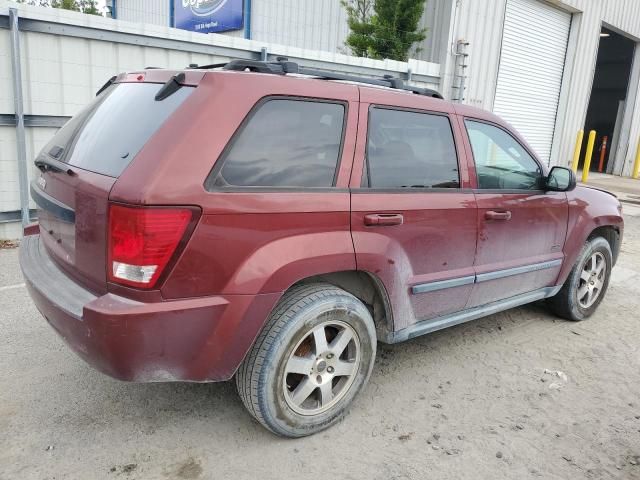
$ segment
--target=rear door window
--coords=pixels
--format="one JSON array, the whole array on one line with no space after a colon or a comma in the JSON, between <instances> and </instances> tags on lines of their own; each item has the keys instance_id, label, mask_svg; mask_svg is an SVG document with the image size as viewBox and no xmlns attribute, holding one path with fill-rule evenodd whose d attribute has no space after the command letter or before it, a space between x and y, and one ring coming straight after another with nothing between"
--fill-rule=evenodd
<instances>
[{"instance_id":1,"label":"rear door window","mask_svg":"<svg viewBox=\"0 0 640 480\"><path fill-rule=\"evenodd\" d=\"M155 101L155 95L163 85L151 83L121 83L112 85L62 127L42 152L62 162L97 173L114 177L118 177L150 138L193 91L194 87L183 87L168 97L160 101Z\"/></svg>"},{"instance_id":2,"label":"rear door window","mask_svg":"<svg viewBox=\"0 0 640 480\"><path fill-rule=\"evenodd\" d=\"M215 168L207 180L205 187L210 190L221 187L329 187L334 185L344 129L345 109L344 104L293 99L270 99L257 107L231 142L230 147L218 161L220 166Z\"/></svg>"},{"instance_id":3,"label":"rear door window","mask_svg":"<svg viewBox=\"0 0 640 480\"><path fill-rule=\"evenodd\" d=\"M389 109L385 108L371 108L369 118L366 164L363 185L373 188L460 188L458 163L453 135L450 122L447 116L441 115Z\"/></svg>"}]
</instances>

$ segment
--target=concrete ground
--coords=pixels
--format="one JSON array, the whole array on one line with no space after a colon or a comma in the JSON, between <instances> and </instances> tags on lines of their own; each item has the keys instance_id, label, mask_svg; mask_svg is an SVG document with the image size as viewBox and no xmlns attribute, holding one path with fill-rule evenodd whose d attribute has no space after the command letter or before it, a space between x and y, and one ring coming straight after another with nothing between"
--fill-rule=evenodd
<instances>
[{"instance_id":1,"label":"concrete ground","mask_svg":"<svg viewBox=\"0 0 640 480\"><path fill-rule=\"evenodd\" d=\"M594 172L590 172L586 184L598 188L614 192L618 197L633 203L634 201L640 204L640 179L635 179L628 177L622 177ZM577 174L579 182L581 179L582 173L580 170Z\"/></svg>"},{"instance_id":2,"label":"concrete ground","mask_svg":"<svg viewBox=\"0 0 640 480\"><path fill-rule=\"evenodd\" d=\"M381 346L372 378L343 422L322 434L299 440L285 440L271 435L245 413L232 384L126 384L96 373L67 349L34 308L23 286L15 249L0 249L0 479L276 479L325 477L343 479L517 479L640 478L640 206L625 205L627 233L606 299L592 318L578 324L557 319L538 304L515 309L394 346Z\"/></svg>"}]
</instances>

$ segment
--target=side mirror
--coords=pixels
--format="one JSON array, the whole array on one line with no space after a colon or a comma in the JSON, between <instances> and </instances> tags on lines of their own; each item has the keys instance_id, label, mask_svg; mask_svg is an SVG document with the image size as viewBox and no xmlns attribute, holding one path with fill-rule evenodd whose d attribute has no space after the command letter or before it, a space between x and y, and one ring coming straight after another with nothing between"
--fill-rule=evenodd
<instances>
[{"instance_id":1,"label":"side mirror","mask_svg":"<svg viewBox=\"0 0 640 480\"><path fill-rule=\"evenodd\" d=\"M572 169L558 166L554 166L550 171L545 182L545 191L554 191L565 192L573 190L576 186L576 176Z\"/></svg>"}]
</instances>

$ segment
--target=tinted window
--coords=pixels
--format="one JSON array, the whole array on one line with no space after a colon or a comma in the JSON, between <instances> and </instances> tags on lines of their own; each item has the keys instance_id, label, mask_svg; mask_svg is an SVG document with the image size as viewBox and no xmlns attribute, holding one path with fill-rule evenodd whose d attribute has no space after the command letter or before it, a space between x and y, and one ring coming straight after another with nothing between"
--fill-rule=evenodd
<instances>
[{"instance_id":1,"label":"tinted window","mask_svg":"<svg viewBox=\"0 0 640 480\"><path fill-rule=\"evenodd\" d=\"M162 85L149 83L120 83L110 87L62 127L51 141L44 147L43 152L71 165L105 175L118 177L149 139L195 88L183 87L170 96L161 101L156 101L154 97Z\"/></svg>"},{"instance_id":2,"label":"tinted window","mask_svg":"<svg viewBox=\"0 0 640 480\"><path fill-rule=\"evenodd\" d=\"M370 110L367 152L366 184L375 188L459 188L458 166L454 140L449 120L446 116L376 108Z\"/></svg>"},{"instance_id":3,"label":"tinted window","mask_svg":"<svg viewBox=\"0 0 640 480\"><path fill-rule=\"evenodd\" d=\"M220 186L299 187L329 187L333 185L340 151L345 110L344 105L298 100L274 99L260 105L239 133L232 141L231 148L219 161L223 162L221 170L207 181L207 187Z\"/></svg>"},{"instance_id":4,"label":"tinted window","mask_svg":"<svg viewBox=\"0 0 640 480\"><path fill-rule=\"evenodd\" d=\"M473 152L476 167L479 189L536 189L540 188L542 173L539 165L520 144L507 132L497 127L481 122L466 120L465 122Z\"/></svg>"}]
</instances>

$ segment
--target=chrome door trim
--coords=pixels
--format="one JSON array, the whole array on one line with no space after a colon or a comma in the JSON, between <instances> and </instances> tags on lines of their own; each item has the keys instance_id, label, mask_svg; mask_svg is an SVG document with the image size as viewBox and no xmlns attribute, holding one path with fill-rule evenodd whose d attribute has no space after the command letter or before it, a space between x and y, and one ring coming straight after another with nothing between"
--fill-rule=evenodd
<instances>
[{"instance_id":1,"label":"chrome door trim","mask_svg":"<svg viewBox=\"0 0 640 480\"><path fill-rule=\"evenodd\" d=\"M562 265L562 260L560 259L553 260L529 265L528 265L479 274L476 275L476 283L488 281L502 278L541 270L553 268Z\"/></svg>"},{"instance_id":2,"label":"chrome door trim","mask_svg":"<svg viewBox=\"0 0 640 480\"><path fill-rule=\"evenodd\" d=\"M562 265L562 259L557 259L548 261L527 265L461 277L444 280L416 284L411 286L411 294L419 294L472 284L479 283L531 272L558 267Z\"/></svg>"},{"instance_id":3,"label":"chrome door trim","mask_svg":"<svg viewBox=\"0 0 640 480\"><path fill-rule=\"evenodd\" d=\"M455 287L472 284L477 280L475 274L470 276L460 277L446 280L424 283L413 285L411 288L411 294L417 294L435 291Z\"/></svg>"}]
</instances>

